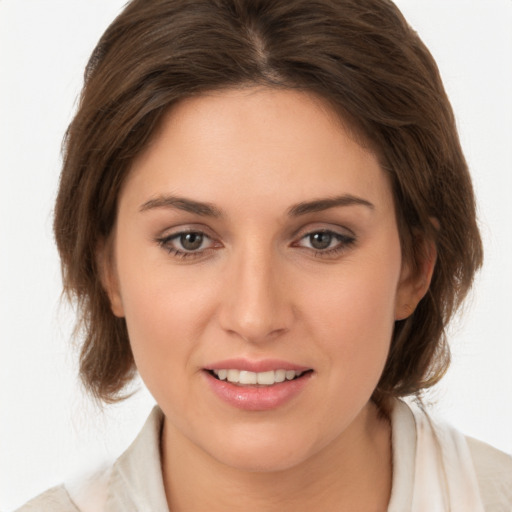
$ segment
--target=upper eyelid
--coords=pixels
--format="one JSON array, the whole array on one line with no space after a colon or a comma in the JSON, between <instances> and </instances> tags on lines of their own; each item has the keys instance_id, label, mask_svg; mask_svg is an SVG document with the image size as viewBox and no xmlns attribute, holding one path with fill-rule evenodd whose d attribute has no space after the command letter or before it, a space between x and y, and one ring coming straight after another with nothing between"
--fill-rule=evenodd
<instances>
[{"instance_id":1,"label":"upper eyelid","mask_svg":"<svg viewBox=\"0 0 512 512\"><path fill-rule=\"evenodd\" d=\"M344 238L355 238L355 235L346 233L342 233L337 231L327 229L321 230L323 229L317 229L319 230L315 230L309 231L298 237L300 241L301 240L317 233L326 233L331 234L335 237Z\"/></svg>"},{"instance_id":2,"label":"upper eyelid","mask_svg":"<svg viewBox=\"0 0 512 512\"><path fill-rule=\"evenodd\" d=\"M293 242L294 245L297 244L308 237L316 233L322 232L325 233L329 233L333 235L335 239L337 239L340 244L342 244L356 241L356 236L351 234L350 235L346 234L339 233L335 231L331 230L314 230L308 232L297 238L295 242ZM330 249L325 249L328 250Z\"/></svg>"},{"instance_id":3,"label":"upper eyelid","mask_svg":"<svg viewBox=\"0 0 512 512\"><path fill-rule=\"evenodd\" d=\"M303 226L295 230L291 234L291 243L295 243L312 234L320 232L324 232L331 233L336 236L343 237L357 238L353 230L345 226L319 223L316 225ZM222 237L218 236L213 230L204 225L193 225L169 227L161 232L163 233L155 238L159 241L172 240L178 238L180 235L188 233L197 233L201 234L213 242L221 242Z\"/></svg>"},{"instance_id":4,"label":"upper eyelid","mask_svg":"<svg viewBox=\"0 0 512 512\"><path fill-rule=\"evenodd\" d=\"M351 229L345 226L336 225L330 224L320 224L317 226L305 226L295 230L292 234L292 239L300 239L311 234L319 232L327 232L332 233L336 235L343 236L356 237L355 232Z\"/></svg>"},{"instance_id":5,"label":"upper eyelid","mask_svg":"<svg viewBox=\"0 0 512 512\"><path fill-rule=\"evenodd\" d=\"M162 236L157 239L160 243L167 243L175 240L179 240L180 236L184 234L195 233L199 234L210 241L210 243L215 243L215 238L214 238L203 231L197 230L182 230ZM206 250L205 248L201 250ZM199 250L196 252L200 252Z\"/></svg>"},{"instance_id":6,"label":"upper eyelid","mask_svg":"<svg viewBox=\"0 0 512 512\"><path fill-rule=\"evenodd\" d=\"M211 239L219 238L211 229L206 226L202 225L195 225L191 224L193 225L168 227L160 231L162 233L158 235L157 234L157 238L162 239L172 238L180 235L186 233L199 233Z\"/></svg>"},{"instance_id":7,"label":"upper eyelid","mask_svg":"<svg viewBox=\"0 0 512 512\"><path fill-rule=\"evenodd\" d=\"M181 231L167 235L165 235L161 238L165 240L171 240L180 238L180 236L188 234L198 234L210 240L214 239L209 235L208 234L201 231L195 230L187 230L185 231Z\"/></svg>"}]
</instances>

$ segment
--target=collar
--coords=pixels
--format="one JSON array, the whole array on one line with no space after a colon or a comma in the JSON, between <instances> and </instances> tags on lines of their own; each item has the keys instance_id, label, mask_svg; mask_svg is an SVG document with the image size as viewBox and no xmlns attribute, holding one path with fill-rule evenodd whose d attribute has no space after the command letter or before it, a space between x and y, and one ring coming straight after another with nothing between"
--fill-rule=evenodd
<instances>
[{"instance_id":1,"label":"collar","mask_svg":"<svg viewBox=\"0 0 512 512\"><path fill-rule=\"evenodd\" d=\"M109 483L109 490L106 508L106 512L123 512L139 510L144 511L155 510L163 512L168 512L161 468L160 443L161 432L164 417L160 408L155 406L139 434L127 450L118 458L113 467Z\"/></svg>"},{"instance_id":2,"label":"collar","mask_svg":"<svg viewBox=\"0 0 512 512\"><path fill-rule=\"evenodd\" d=\"M421 407L396 400L391 414L393 466L392 490L388 512L423 512L427 510L450 510L454 512L483 512L476 476L467 443L463 435L448 425L433 421ZM161 468L160 439L164 416L159 407L155 406L139 435L113 466L109 482L106 512L119 512L155 510L168 512Z\"/></svg>"}]
</instances>

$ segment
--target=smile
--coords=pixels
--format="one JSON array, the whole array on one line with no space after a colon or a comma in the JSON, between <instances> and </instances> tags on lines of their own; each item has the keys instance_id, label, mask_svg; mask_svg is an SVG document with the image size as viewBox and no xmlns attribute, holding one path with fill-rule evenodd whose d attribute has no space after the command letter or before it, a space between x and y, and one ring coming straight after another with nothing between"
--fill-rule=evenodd
<instances>
[{"instance_id":1,"label":"smile","mask_svg":"<svg viewBox=\"0 0 512 512\"><path fill-rule=\"evenodd\" d=\"M252 362L242 359L233 359L217 363L207 368L203 368L203 374L210 389L221 401L230 406L240 410L253 411L269 411L283 406L297 398L307 388L315 372L313 369L278 360L271 360Z\"/></svg>"},{"instance_id":2,"label":"smile","mask_svg":"<svg viewBox=\"0 0 512 512\"><path fill-rule=\"evenodd\" d=\"M300 377L300 376L306 372L291 370L279 369L260 372L254 372L245 370L231 369L216 369L211 371L220 381L227 381L233 384L246 385L250 385L271 386L277 383L281 383L285 381L290 381Z\"/></svg>"}]
</instances>

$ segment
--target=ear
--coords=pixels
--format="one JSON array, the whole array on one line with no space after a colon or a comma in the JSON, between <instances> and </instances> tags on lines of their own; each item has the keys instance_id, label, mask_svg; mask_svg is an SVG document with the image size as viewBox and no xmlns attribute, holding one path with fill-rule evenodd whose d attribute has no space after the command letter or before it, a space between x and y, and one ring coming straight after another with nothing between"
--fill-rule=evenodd
<instances>
[{"instance_id":1,"label":"ear","mask_svg":"<svg viewBox=\"0 0 512 512\"><path fill-rule=\"evenodd\" d=\"M437 252L435 244L432 240L427 240L423 238L420 242L421 246L417 252L418 255L415 262L404 262L402 268L395 301L395 320L402 320L407 318L413 313L421 299L423 298L429 289L437 257Z\"/></svg>"},{"instance_id":2,"label":"ear","mask_svg":"<svg viewBox=\"0 0 512 512\"><path fill-rule=\"evenodd\" d=\"M100 280L103 288L108 295L112 312L116 316L121 318L125 316L120 292L119 281L115 260L114 247L113 248L112 236L107 240L102 240L98 245L96 252L96 261L100 276Z\"/></svg>"}]
</instances>

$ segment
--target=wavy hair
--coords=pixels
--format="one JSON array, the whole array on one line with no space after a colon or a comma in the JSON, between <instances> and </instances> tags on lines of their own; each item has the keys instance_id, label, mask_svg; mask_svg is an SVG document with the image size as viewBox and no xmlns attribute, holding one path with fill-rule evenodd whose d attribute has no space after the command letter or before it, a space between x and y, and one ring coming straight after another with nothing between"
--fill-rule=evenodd
<instances>
[{"instance_id":1,"label":"wavy hair","mask_svg":"<svg viewBox=\"0 0 512 512\"><path fill-rule=\"evenodd\" d=\"M388 360L372 399L383 406L390 397L418 394L441 379L450 362L444 329L466 295L482 259L482 247L476 219L474 194L465 159L461 150L453 113L433 57L390 0L132 0L104 33L88 62L79 107L64 140L63 165L55 211L54 231L60 253L65 291L78 307L78 328L81 334L80 375L88 391L109 403L123 398L124 385L134 376L135 368L125 321L112 315L107 295L101 284L96 254L99 242L108 238L115 223L118 195L135 157L145 148L169 108L181 99L214 90L251 85L299 89L321 96L376 151L392 185L403 256L413 264L421 259L425 239L436 244L437 260L430 288L411 316L395 324Z\"/></svg>"}]
</instances>

